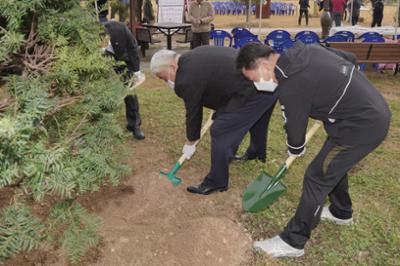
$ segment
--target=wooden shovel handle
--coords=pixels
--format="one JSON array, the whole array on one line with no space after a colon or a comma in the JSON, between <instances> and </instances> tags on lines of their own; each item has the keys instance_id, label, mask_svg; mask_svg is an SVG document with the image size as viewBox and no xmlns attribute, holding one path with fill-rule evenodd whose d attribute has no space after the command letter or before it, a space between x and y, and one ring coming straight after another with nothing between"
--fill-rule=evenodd
<instances>
[{"instance_id":1,"label":"wooden shovel handle","mask_svg":"<svg viewBox=\"0 0 400 266\"><path fill-rule=\"evenodd\" d=\"M200 138L192 145L197 145L211 126L213 122L212 117L214 113L214 111L211 111L211 112L208 119L202 128L200 134ZM178 162L182 165L186 158L183 154L179 159Z\"/></svg>"},{"instance_id":2,"label":"wooden shovel handle","mask_svg":"<svg viewBox=\"0 0 400 266\"><path fill-rule=\"evenodd\" d=\"M311 129L307 132L306 137L305 144L304 144L305 146L314 135L317 131L321 125L321 122L315 122ZM288 157L285 163L286 167L287 170L294 161L297 157L297 156L292 155Z\"/></svg>"}]
</instances>

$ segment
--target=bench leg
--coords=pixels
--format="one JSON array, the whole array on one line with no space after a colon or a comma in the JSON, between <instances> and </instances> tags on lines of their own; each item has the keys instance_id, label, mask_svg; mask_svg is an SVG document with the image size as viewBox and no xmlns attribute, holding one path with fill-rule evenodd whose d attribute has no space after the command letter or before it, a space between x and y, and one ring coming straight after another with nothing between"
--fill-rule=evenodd
<instances>
[{"instance_id":1,"label":"bench leg","mask_svg":"<svg viewBox=\"0 0 400 266\"><path fill-rule=\"evenodd\" d=\"M397 63L395 68L394 75L395 75L399 72L400 68L400 64L398 63Z\"/></svg>"},{"instance_id":2,"label":"bench leg","mask_svg":"<svg viewBox=\"0 0 400 266\"><path fill-rule=\"evenodd\" d=\"M140 46L141 52L143 57L145 57L146 47L146 45L142 45Z\"/></svg>"}]
</instances>

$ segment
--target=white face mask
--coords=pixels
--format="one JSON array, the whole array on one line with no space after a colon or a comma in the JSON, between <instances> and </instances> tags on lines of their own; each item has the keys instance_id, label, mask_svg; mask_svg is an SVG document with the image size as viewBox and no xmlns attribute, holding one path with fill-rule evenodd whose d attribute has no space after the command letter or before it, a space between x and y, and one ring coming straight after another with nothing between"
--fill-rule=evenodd
<instances>
[{"instance_id":1,"label":"white face mask","mask_svg":"<svg viewBox=\"0 0 400 266\"><path fill-rule=\"evenodd\" d=\"M172 89L174 89L175 85L176 84L172 81L170 80L166 80L168 81L166 82L169 88L170 87Z\"/></svg>"},{"instance_id":2,"label":"white face mask","mask_svg":"<svg viewBox=\"0 0 400 266\"><path fill-rule=\"evenodd\" d=\"M267 81L262 78L260 78L260 81L256 82L254 82L254 84L256 87L258 91L274 92L278 84L274 82L272 78L271 79Z\"/></svg>"},{"instance_id":3,"label":"white face mask","mask_svg":"<svg viewBox=\"0 0 400 266\"><path fill-rule=\"evenodd\" d=\"M256 82L254 82L254 86L255 85L257 90L260 91L270 92L274 92L278 84L273 81L272 76L270 80L264 80L262 76L262 71L261 69L259 70L260 76L260 81Z\"/></svg>"}]
</instances>

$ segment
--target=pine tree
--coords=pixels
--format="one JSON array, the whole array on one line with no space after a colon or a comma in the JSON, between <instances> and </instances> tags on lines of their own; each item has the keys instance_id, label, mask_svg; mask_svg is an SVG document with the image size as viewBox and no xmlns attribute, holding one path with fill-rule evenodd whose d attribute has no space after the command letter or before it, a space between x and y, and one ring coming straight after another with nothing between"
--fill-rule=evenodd
<instances>
[{"instance_id":1,"label":"pine tree","mask_svg":"<svg viewBox=\"0 0 400 266\"><path fill-rule=\"evenodd\" d=\"M126 90L112 68L112 61L103 56L100 50L102 27L95 19L92 6L88 3L84 9L77 0L0 0L0 83L4 85L0 90L0 188L11 186L24 192L17 201L29 203L29 199L39 202L47 196L57 197L66 201L55 206L48 219L43 221L30 216L28 207L23 207L16 213L16 205L12 205L4 210L0 217L0 259L6 258L14 253L36 247L43 238L61 242L71 253L70 260L76 263L88 247L97 243L99 238L96 233L99 222L73 201L79 195L97 190L106 182L117 184L121 176L128 171L127 167L121 164L121 154L115 152L116 146L120 144L123 138L123 132L116 119ZM50 230L39 230L35 236L30 233L45 224L52 228L58 227L57 217L64 217L69 229L64 231L64 235L58 235ZM83 229L78 224L87 224Z\"/></svg>"}]
</instances>

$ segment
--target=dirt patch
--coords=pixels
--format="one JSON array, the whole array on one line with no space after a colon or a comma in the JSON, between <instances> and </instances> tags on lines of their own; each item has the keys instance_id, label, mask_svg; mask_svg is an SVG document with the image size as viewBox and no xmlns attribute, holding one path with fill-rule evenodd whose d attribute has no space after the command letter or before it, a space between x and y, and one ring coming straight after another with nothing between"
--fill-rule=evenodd
<instances>
[{"instance_id":1,"label":"dirt patch","mask_svg":"<svg viewBox=\"0 0 400 266\"><path fill-rule=\"evenodd\" d=\"M134 188L130 185L125 184L125 179L120 185L113 187L115 186L108 185L101 187L99 191L82 196L76 201L83 206L88 210L92 212L101 212L105 208L112 202L118 205L121 204L119 200L126 196L134 193Z\"/></svg>"},{"instance_id":2,"label":"dirt patch","mask_svg":"<svg viewBox=\"0 0 400 266\"><path fill-rule=\"evenodd\" d=\"M102 234L104 238L103 257L98 261L90 265L198 265L241 265L249 260L251 241L249 236L244 229L236 220L236 213L240 205L239 191L232 190L207 196L192 195L186 191L186 184L191 183L196 184L201 181L190 177L194 175L203 177L193 168L184 168L179 172L180 176L184 176L186 183L174 188L165 177L159 175L160 166L173 165L174 161L164 153L160 152L156 144L148 140L131 142L132 150L134 154L129 162L135 170L125 183L135 188L135 193L126 194L118 198L112 198L99 214L104 220Z\"/></svg>"},{"instance_id":3,"label":"dirt patch","mask_svg":"<svg viewBox=\"0 0 400 266\"><path fill-rule=\"evenodd\" d=\"M132 155L128 163L135 169L120 185L115 187L109 186L102 187L99 191L79 198L78 202L90 211L95 212L103 219L103 226L101 230L102 240L100 247L90 249L78 265L102 265L106 266L115 265L121 266L128 265L147 265L156 266L183 265L200 266L227 265L231 266L247 264L252 258L250 237L244 228L237 220L237 211L240 207L240 192L232 188L226 192L203 196L190 194L186 190L187 184L198 184L201 180L197 177L206 175L206 169L199 169L192 164L180 170L179 175L184 178L184 183L177 187L173 187L166 177L159 175L159 171L162 166L171 166L175 161L162 151L155 141L147 140L127 142L131 147ZM21 254L7 261L5 265L37 265L56 266L69 265L66 255L62 249L54 250L43 249ZM46 202L33 211L40 216L46 215L39 210L46 207Z\"/></svg>"},{"instance_id":4,"label":"dirt patch","mask_svg":"<svg viewBox=\"0 0 400 266\"><path fill-rule=\"evenodd\" d=\"M0 188L0 211L4 208L10 205L11 202L14 194L14 189L10 187Z\"/></svg>"},{"instance_id":5,"label":"dirt patch","mask_svg":"<svg viewBox=\"0 0 400 266\"><path fill-rule=\"evenodd\" d=\"M58 260L57 256L55 252L51 250L32 250L34 251L20 253L16 256L11 258L5 262L4 266L37 266L46 265L49 263L54 263L58 261Z\"/></svg>"}]
</instances>

